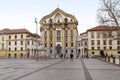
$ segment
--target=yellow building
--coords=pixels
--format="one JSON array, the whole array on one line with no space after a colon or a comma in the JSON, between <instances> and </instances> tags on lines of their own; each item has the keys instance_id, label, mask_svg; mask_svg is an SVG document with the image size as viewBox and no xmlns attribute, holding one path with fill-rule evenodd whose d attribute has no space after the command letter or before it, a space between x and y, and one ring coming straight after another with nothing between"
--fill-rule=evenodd
<instances>
[{"instance_id":1,"label":"yellow building","mask_svg":"<svg viewBox=\"0 0 120 80\"><path fill-rule=\"evenodd\" d=\"M104 51L105 55L107 53L109 55L114 54L112 55L116 55L120 54L118 53L120 49L120 41L116 39L115 40L111 37L109 36L112 35L117 35L118 28L116 27L102 26L97 26L93 28L87 30L88 42L88 54L90 55L94 55L92 54L96 55L100 55L99 54L101 50Z\"/></svg>"},{"instance_id":2,"label":"yellow building","mask_svg":"<svg viewBox=\"0 0 120 80\"><path fill-rule=\"evenodd\" d=\"M7 29L0 30L0 57L3 58L24 58L22 57L27 58L35 56L34 57L37 55L35 54L41 51L39 51L40 49L40 36L35 34L33 34L27 30L25 29L9 29L5 28Z\"/></svg>"},{"instance_id":3,"label":"yellow building","mask_svg":"<svg viewBox=\"0 0 120 80\"><path fill-rule=\"evenodd\" d=\"M41 19L39 23L40 23L41 27L42 36L42 40L43 48L47 49L46 50L46 54L47 52L50 57L51 57L55 56L54 57L58 56L62 54L65 56L63 57L68 57L70 53L74 53L72 54L76 55L76 47L77 49L76 44L77 44L76 41L78 32L77 29L78 22L75 17L75 16L72 15L67 13L62 10L58 8L56 9L51 13L50 14L45 16Z\"/></svg>"},{"instance_id":4,"label":"yellow building","mask_svg":"<svg viewBox=\"0 0 120 80\"><path fill-rule=\"evenodd\" d=\"M0 30L0 58L3 58L7 55L6 50L7 52L7 48L6 44L7 44L6 40L8 40L8 37L6 33L7 33L8 29L2 29L4 30Z\"/></svg>"}]
</instances>

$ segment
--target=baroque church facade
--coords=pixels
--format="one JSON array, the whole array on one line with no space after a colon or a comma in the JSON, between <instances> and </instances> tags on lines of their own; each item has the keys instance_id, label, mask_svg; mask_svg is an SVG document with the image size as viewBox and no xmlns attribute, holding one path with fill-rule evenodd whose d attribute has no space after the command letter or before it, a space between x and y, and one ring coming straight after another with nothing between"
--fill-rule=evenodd
<instances>
[{"instance_id":1,"label":"baroque church facade","mask_svg":"<svg viewBox=\"0 0 120 80\"><path fill-rule=\"evenodd\" d=\"M56 9L51 13L50 14L43 17L40 21L40 23L39 21L41 27L40 28L42 40L43 49L44 48L46 52L49 57L56 57L62 54L65 56L63 57L69 57L69 54L72 53L76 56L77 54L77 38L78 32L77 28L78 22L74 15L69 14L58 8Z\"/></svg>"}]
</instances>

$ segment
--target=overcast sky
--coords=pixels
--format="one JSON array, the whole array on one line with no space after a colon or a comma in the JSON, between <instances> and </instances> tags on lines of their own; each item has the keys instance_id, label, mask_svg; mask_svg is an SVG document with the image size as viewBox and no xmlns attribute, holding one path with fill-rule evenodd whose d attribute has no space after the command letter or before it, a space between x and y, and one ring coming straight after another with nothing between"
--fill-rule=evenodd
<instances>
[{"instance_id":1,"label":"overcast sky","mask_svg":"<svg viewBox=\"0 0 120 80\"><path fill-rule=\"evenodd\" d=\"M6 28L14 29L25 28L30 31L34 33L36 32L36 24L34 23L35 18L37 18L39 22L40 20L43 16L50 14L53 11L58 7L64 11L65 12L74 15L77 19L79 24L78 27L78 32L81 33L85 32L86 30L91 28L97 26L98 24L96 20L96 16L97 10L100 6L100 1L98 0L0 0L0 30ZM40 25L39 26L40 28Z\"/></svg>"}]
</instances>

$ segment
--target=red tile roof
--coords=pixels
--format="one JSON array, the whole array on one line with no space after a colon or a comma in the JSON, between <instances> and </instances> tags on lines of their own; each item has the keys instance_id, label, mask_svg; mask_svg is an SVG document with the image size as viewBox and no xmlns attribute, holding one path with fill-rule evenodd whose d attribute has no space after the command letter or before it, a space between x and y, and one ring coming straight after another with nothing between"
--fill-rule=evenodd
<instances>
[{"instance_id":1,"label":"red tile roof","mask_svg":"<svg viewBox=\"0 0 120 80\"><path fill-rule=\"evenodd\" d=\"M96 26L96 27L86 30L89 31L101 31L114 30L118 30L118 27L112 26Z\"/></svg>"},{"instance_id":2,"label":"red tile roof","mask_svg":"<svg viewBox=\"0 0 120 80\"><path fill-rule=\"evenodd\" d=\"M1 30L0 29L0 33L6 33L11 29L6 28Z\"/></svg>"},{"instance_id":3,"label":"red tile roof","mask_svg":"<svg viewBox=\"0 0 120 80\"><path fill-rule=\"evenodd\" d=\"M0 29L0 33L12 34L25 33L32 33L28 31L29 30L23 29L10 29L6 28L1 30Z\"/></svg>"},{"instance_id":4,"label":"red tile roof","mask_svg":"<svg viewBox=\"0 0 120 80\"><path fill-rule=\"evenodd\" d=\"M40 38L40 36L39 35L35 33L32 33L27 36L28 37Z\"/></svg>"}]
</instances>

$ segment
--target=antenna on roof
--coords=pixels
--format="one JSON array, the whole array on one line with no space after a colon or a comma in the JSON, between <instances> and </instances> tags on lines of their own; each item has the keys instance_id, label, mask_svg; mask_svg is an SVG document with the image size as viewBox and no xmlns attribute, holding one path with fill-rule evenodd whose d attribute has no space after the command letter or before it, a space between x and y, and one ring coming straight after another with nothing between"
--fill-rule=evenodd
<instances>
[{"instance_id":1,"label":"antenna on roof","mask_svg":"<svg viewBox=\"0 0 120 80\"><path fill-rule=\"evenodd\" d=\"M59 5L57 5L57 8L59 8Z\"/></svg>"},{"instance_id":2,"label":"antenna on roof","mask_svg":"<svg viewBox=\"0 0 120 80\"><path fill-rule=\"evenodd\" d=\"M58 1L57 8L59 8L59 0Z\"/></svg>"},{"instance_id":3,"label":"antenna on roof","mask_svg":"<svg viewBox=\"0 0 120 80\"><path fill-rule=\"evenodd\" d=\"M72 11L74 11L73 14L75 17L75 9Z\"/></svg>"}]
</instances>

